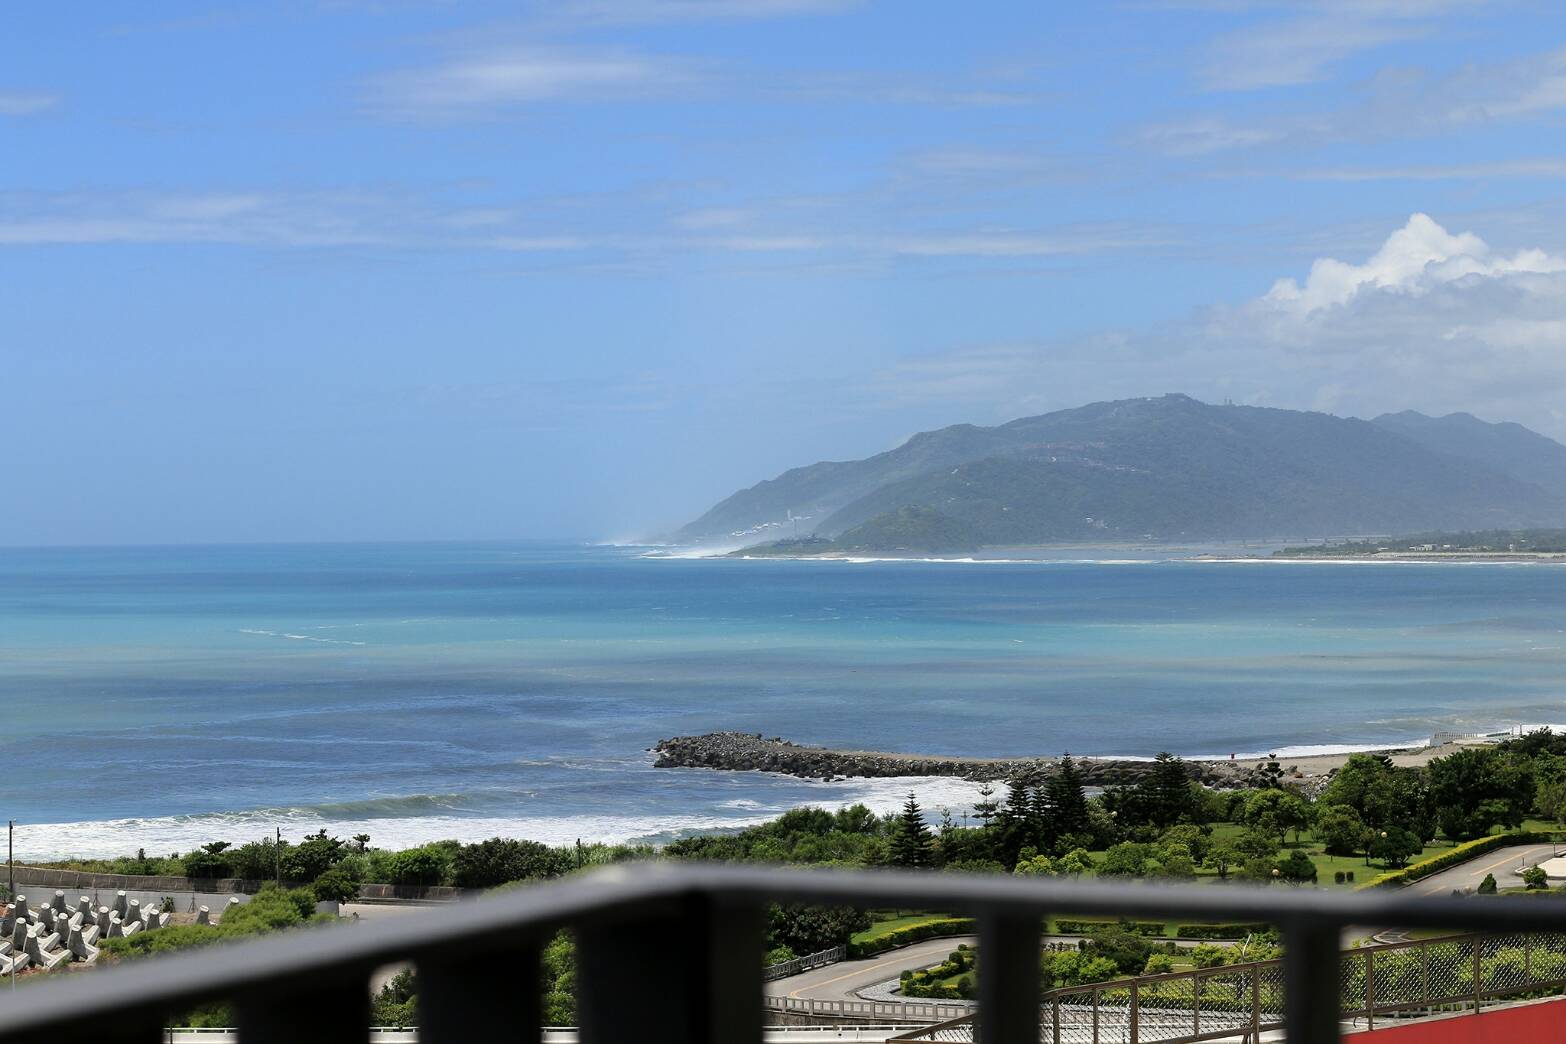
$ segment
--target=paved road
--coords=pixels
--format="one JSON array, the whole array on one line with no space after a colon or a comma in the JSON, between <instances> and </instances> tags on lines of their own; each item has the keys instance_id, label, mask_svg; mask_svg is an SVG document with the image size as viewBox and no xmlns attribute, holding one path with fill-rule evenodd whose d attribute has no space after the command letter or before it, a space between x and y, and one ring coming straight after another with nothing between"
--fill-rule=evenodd
<instances>
[{"instance_id":1,"label":"paved road","mask_svg":"<svg viewBox=\"0 0 1566 1044\"><path fill-rule=\"evenodd\" d=\"M1505 847L1477 857L1450 869L1437 873L1405 887L1402 891L1407 894L1420 896L1449 895L1454 889L1476 889L1487 874L1493 873L1500 888L1522 884L1515 872L1519 865L1533 865L1552 856L1560 847L1548 844Z\"/></svg>"},{"instance_id":2,"label":"paved road","mask_svg":"<svg viewBox=\"0 0 1566 1044\"><path fill-rule=\"evenodd\" d=\"M849 960L764 984L767 996L836 1001L858 1000L856 991L887 980L898 978L902 970L918 970L939 964L960 944L977 945L977 937L963 936L927 940L902 949L887 952L870 959Z\"/></svg>"}]
</instances>

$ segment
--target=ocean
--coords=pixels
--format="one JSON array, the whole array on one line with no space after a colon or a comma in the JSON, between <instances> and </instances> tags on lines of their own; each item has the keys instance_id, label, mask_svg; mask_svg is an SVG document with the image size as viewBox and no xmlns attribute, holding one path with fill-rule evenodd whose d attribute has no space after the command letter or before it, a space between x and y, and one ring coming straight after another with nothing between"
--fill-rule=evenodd
<instances>
[{"instance_id":1,"label":"ocean","mask_svg":"<svg viewBox=\"0 0 1566 1044\"><path fill-rule=\"evenodd\" d=\"M896 806L909 791L961 818L975 788L959 780L807 781L753 774L653 768L648 748L662 737L732 728L821 745L969 755L1221 755L1418 743L1438 730L1473 733L1566 720L1566 571L1550 565L1212 562L1174 559L978 563L701 560L666 556L654 549L537 543L0 550L0 817L18 820L18 858L174 852L204 842L329 829L391 848L440 838L529 837L552 843L653 839L758 821L799 804Z\"/></svg>"}]
</instances>

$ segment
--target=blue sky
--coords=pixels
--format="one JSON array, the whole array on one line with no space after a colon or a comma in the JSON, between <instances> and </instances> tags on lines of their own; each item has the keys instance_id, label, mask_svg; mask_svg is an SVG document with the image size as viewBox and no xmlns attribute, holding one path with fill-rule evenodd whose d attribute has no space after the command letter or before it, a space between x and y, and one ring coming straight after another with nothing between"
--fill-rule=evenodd
<instances>
[{"instance_id":1,"label":"blue sky","mask_svg":"<svg viewBox=\"0 0 1566 1044\"><path fill-rule=\"evenodd\" d=\"M549 4L294 0L275 4L13 5L0 46L0 426L8 452L0 544L634 536L683 522L726 493L796 464L875 453L919 430L962 421L990 423L1096 399L1167 392L1368 416L1388 409L1469 410L1566 437L1566 138L1566 11L1553 3L1374 0L953 4L832 0L590 0Z\"/></svg>"}]
</instances>

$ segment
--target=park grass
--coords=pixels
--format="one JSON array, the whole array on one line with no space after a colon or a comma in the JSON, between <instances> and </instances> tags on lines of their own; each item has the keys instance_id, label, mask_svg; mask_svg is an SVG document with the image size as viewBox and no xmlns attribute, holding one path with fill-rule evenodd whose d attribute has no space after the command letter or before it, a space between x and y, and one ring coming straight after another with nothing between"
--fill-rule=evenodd
<instances>
[{"instance_id":1,"label":"park grass","mask_svg":"<svg viewBox=\"0 0 1566 1044\"><path fill-rule=\"evenodd\" d=\"M880 911L871 913L874 919L878 914L892 914L873 921L869 929L855 933L852 937L853 943L863 943L876 940L904 929L929 923L951 919L954 915L949 913L933 912Z\"/></svg>"}]
</instances>

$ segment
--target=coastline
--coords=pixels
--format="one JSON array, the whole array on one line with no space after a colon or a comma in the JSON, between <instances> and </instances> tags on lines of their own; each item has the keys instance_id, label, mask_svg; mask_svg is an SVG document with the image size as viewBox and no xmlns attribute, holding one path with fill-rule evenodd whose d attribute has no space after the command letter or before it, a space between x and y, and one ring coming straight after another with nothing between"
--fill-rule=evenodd
<instances>
[{"instance_id":1,"label":"coastline","mask_svg":"<svg viewBox=\"0 0 1566 1044\"><path fill-rule=\"evenodd\" d=\"M902 752L836 749L801 745L778 737L766 738L759 734L720 732L663 739L652 748L658 768L685 768L782 774L804 779L840 780L858 778L955 777L977 782L1002 782L1013 777L1051 773L1061 760L1057 755L1011 758L966 757ZM1367 747L1290 755L1285 747L1277 754L1236 754L1229 756L1184 758L1190 776L1202 784L1224 790L1256 785L1266 780L1270 763L1275 761L1285 777L1306 783L1323 779L1343 766L1354 752L1387 755L1395 766L1420 767L1463 748L1497 742L1487 735L1405 746ZM1088 784L1098 786L1135 782L1151 769L1153 758L1083 756L1074 758Z\"/></svg>"}]
</instances>

